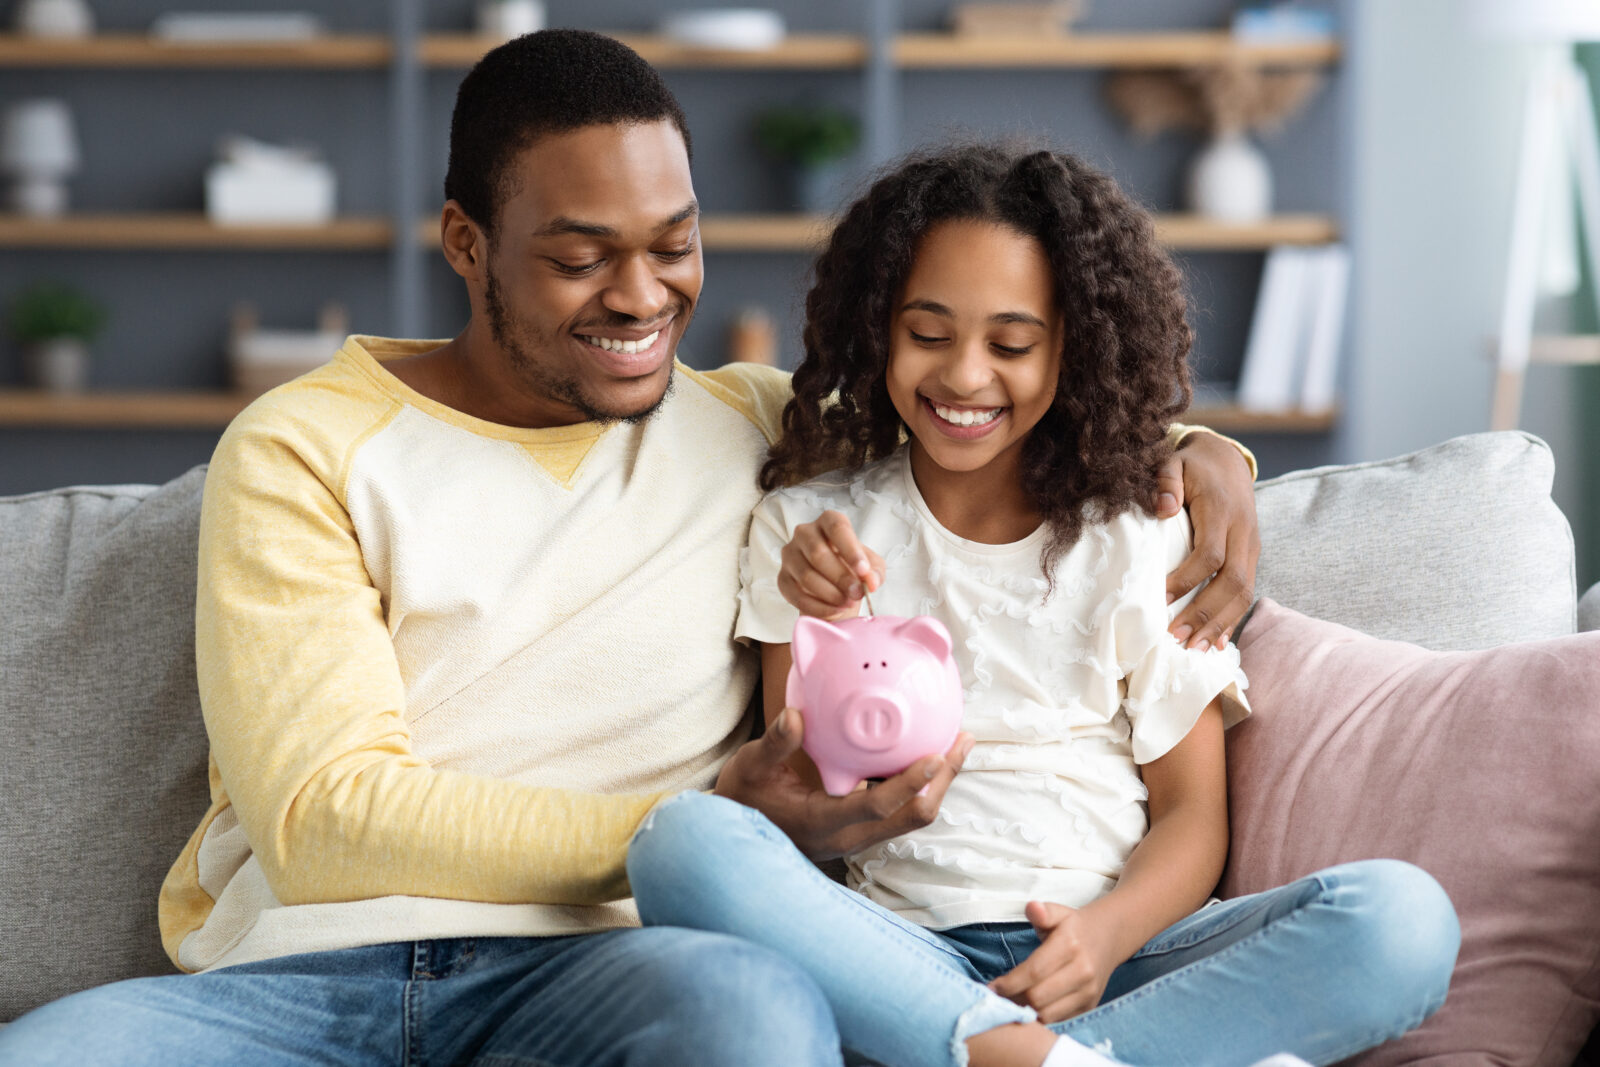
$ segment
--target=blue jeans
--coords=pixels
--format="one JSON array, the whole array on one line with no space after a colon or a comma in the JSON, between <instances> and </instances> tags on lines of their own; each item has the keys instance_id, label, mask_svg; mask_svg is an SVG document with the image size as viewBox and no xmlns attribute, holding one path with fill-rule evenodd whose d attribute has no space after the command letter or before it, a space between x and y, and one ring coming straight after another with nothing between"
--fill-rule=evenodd
<instances>
[{"instance_id":1,"label":"blue jeans","mask_svg":"<svg viewBox=\"0 0 1600 1067\"><path fill-rule=\"evenodd\" d=\"M1395 860L1374 860L1336 866L1272 891L1213 904L1169 927L1113 972L1099 1007L1052 1027L1125 1063L1170 1067L1244 1065L1276 1052L1293 1052L1316 1064L1329 1064L1414 1028L1442 1005L1460 941L1457 918L1443 890L1425 871ZM645 924L719 931L772 948L810 973L832 1006L841 1038L849 1052L892 1067L965 1062L965 1037L1030 1013L997 997L982 984L1010 970L1040 943L1027 923L978 924L935 933L911 924L824 876L761 813L721 798L687 792L658 806L640 827L629 852L628 873Z\"/></svg>"},{"instance_id":2,"label":"blue jeans","mask_svg":"<svg viewBox=\"0 0 1600 1067\"><path fill-rule=\"evenodd\" d=\"M841 1048L830 1010L811 980L769 950L718 934L667 928L542 938L497 938L428 941L305 954L189 975L134 979L53 1001L0 1030L0 1064L34 1067L59 1064L222 1065L493 1065L497 1067L597 1067L601 1065L839 1065Z\"/></svg>"}]
</instances>

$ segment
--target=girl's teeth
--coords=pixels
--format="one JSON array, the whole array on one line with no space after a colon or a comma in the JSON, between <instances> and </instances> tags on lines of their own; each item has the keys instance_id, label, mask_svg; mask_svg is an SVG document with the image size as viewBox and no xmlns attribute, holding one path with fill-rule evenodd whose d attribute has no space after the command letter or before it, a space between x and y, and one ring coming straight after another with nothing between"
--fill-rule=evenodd
<instances>
[{"instance_id":1,"label":"girl's teeth","mask_svg":"<svg viewBox=\"0 0 1600 1067\"><path fill-rule=\"evenodd\" d=\"M966 426L985 424L998 417L1003 408L996 408L985 411L971 410L957 410L934 404L934 409L941 418L955 425Z\"/></svg>"},{"instance_id":2,"label":"girl's teeth","mask_svg":"<svg viewBox=\"0 0 1600 1067\"><path fill-rule=\"evenodd\" d=\"M620 352L624 354L635 354L649 349L659 337L660 330L636 341L624 341L615 339L592 336L585 336L584 341L608 351Z\"/></svg>"}]
</instances>

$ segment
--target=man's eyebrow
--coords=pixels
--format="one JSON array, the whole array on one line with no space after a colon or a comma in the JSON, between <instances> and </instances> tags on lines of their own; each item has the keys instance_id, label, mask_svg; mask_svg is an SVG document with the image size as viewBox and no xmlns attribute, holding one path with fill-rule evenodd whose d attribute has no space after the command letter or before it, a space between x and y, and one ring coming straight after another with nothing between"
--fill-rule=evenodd
<instances>
[{"instance_id":1,"label":"man's eyebrow","mask_svg":"<svg viewBox=\"0 0 1600 1067\"><path fill-rule=\"evenodd\" d=\"M566 235L576 235L607 239L613 239L621 235L616 228L599 223L588 222L565 216L557 216L544 227L534 233L533 237L548 237ZM700 214L698 202L692 201L657 226L654 232L660 233Z\"/></svg>"},{"instance_id":2,"label":"man's eyebrow","mask_svg":"<svg viewBox=\"0 0 1600 1067\"><path fill-rule=\"evenodd\" d=\"M1035 315L1020 311L1007 311L990 316L988 321L995 324L1016 324L1036 326L1042 328L1047 328L1047 324ZM903 305L901 311L919 310L949 318L955 317L954 312L948 307L935 301L919 299L910 301Z\"/></svg>"}]
</instances>

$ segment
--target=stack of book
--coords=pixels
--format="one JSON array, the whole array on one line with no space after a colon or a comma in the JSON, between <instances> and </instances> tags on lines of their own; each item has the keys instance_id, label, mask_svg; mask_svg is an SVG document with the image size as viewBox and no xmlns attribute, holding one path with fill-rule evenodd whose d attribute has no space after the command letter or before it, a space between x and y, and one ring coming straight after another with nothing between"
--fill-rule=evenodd
<instances>
[{"instance_id":1,"label":"stack of book","mask_svg":"<svg viewBox=\"0 0 1600 1067\"><path fill-rule=\"evenodd\" d=\"M1281 412L1295 410L1320 414L1336 406L1336 388L1350 266L1348 250L1341 244L1312 247L1277 246L1267 254L1238 382L1236 403L1248 410Z\"/></svg>"}]
</instances>

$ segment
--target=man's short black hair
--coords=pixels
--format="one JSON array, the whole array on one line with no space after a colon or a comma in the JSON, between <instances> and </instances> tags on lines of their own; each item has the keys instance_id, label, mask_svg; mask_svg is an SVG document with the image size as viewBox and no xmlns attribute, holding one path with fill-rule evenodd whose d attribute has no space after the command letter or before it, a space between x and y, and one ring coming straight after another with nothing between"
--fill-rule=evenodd
<instances>
[{"instance_id":1,"label":"man's short black hair","mask_svg":"<svg viewBox=\"0 0 1600 1067\"><path fill-rule=\"evenodd\" d=\"M541 136L601 124L631 124L670 120L682 134L687 149L691 141L683 111L657 71L633 50L604 34L574 29L550 29L518 37L490 51L467 73L458 90L452 118L445 196L458 202L466 214L491 234L506 191L506 171L514 157Z\"/></svg>"}]
</instances>

